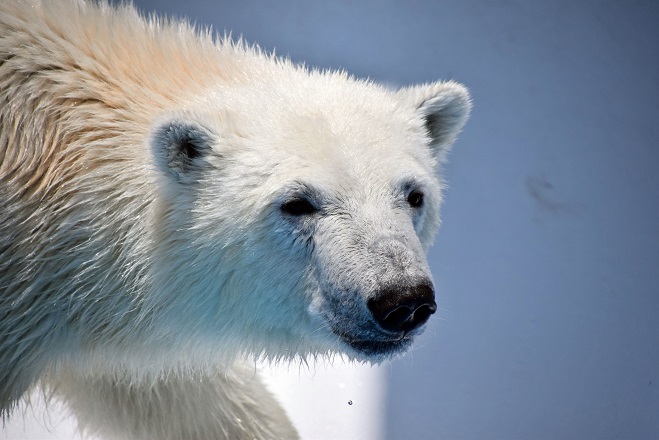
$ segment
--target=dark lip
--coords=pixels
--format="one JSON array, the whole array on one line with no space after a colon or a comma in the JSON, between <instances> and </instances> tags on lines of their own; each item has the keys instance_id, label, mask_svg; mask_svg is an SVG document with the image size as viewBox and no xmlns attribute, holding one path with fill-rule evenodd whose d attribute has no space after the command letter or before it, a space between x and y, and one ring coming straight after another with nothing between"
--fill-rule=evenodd
<instances>
[{"instance_id":1,"label":"dark lip","mask_svg":"<svg viewBox=\"0 0 659 440\"><path fill-rule=\"evenodd\" d=\"M346 344L361 355L372 358L383 358L390 357L403 352L411 345L413 339L411 336L405 335L398 338L384 339L380 340L374 339L366 340L353 338L344 334L343 335L339 335Z\"/></svg>"}]
</instances>

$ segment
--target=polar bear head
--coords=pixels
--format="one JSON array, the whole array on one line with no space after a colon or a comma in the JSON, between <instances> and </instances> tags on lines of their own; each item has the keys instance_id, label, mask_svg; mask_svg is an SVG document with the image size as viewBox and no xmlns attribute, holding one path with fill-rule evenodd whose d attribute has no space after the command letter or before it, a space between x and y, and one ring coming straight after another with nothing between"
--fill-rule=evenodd
<instances>
[{"instance_id":1,"label":"polar bear head","mask_svg":"<svg viewBox=\"0 0 659 440\"><path fill-rule=\"evenodd\" d=\"M379 361L406 349L436 309L433 283L425 255L438 226L442 184L437 169L468 116L470 104L466 89L455 82L442 82L394 91L338 73L313 72L281 65L236 84L216 86L154 121L149 142L158 179L158 213L153 255L154 291L151 307L162 310L157 327L174 341L218 351L231 347L276 357L337 352L362 360Z\"/></svg>"}]
</instances>

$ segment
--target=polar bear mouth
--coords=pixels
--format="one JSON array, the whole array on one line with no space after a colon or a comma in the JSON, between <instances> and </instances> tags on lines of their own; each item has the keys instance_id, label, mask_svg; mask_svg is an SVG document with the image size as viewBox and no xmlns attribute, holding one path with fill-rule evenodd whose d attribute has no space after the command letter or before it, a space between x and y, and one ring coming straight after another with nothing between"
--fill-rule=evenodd
<instances>
[{"instance_id":1,"label":"polar bear mouth","mask_svg":"<svg viewBox=\"0 0 659 440\"><path fill-rule=\"evenodd\" d=\"M359 353L360 357L375 358L390 357L405 351L411 346L414 338L410 335L405 335L399 338L383 339L362 339L354 338L348 335L340 334L342 341L347 344L350 348Z\"/></svg>"}]
</instances>

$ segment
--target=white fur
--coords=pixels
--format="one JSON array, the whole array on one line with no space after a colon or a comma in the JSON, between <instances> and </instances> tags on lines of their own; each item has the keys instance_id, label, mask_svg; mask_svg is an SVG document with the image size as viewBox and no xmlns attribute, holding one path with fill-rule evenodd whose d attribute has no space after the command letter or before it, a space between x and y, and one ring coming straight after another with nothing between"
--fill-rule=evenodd
<instances>
[{"instance_id":1,"label":"white fur","mask_svg":"<svg viewBox=\"0 0 659 440\"><path fill-rule=\"evenodd\" d=\"M378 362L407 348L421 327L392 339L377 326L366 304L387 288L431 279L424 256L438 226L442 185L436 169L467 118L470 106L466 90L455 82L440 82L394 92L339 72L310 71L236 42L216 41L183 23L141 19L131 6L115 7L69 0L59 2L6 0L0 4L0 274L0 408L5 416L30 387L40 383L72 408L83 430L121 439L291 438L297 435L284 414L257 379L243 355L281 359L342 353L357 359ZM302 197L310 200L319 211L309 216L288 216L281 208L289 200ZM424 192L424 206L413 210L405 200L412 189Z\"/></svg>"}]
</instances>

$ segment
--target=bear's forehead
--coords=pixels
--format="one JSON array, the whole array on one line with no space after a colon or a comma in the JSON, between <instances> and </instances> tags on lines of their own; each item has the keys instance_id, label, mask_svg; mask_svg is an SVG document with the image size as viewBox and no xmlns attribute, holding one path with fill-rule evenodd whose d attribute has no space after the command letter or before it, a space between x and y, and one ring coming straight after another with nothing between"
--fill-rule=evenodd
<instances>
[{"instance_id":1,"label":"bear's forehead","mask_svg":"<svg viewBox=\"0 0 659 440\"><path fill-rule=\"evenodd\" d=\"M300 151L313 154L320 159L324 154L331 158L347 155L354 158L354 153L393 154L425 142L414 120L414 112L400 105L383 91L363 91L356 93L340 88L303 87L299 90L291 91L273 89L261 90L243 90L240 96L219 97L218 101L222 107L219 111L223 116L227 114L232 121L231 129L240 131L240 135L252 138L255 142L254 147L261 145L284 152Z\"/></svg>"},{"instance_id":2,"label":"bear's forehead","mask_svg":"<svg viewBox=\"0 0 659 440\"><path fill-rule=\"evenodd\" d=\"M312 74L295 71L282 75L273 75L240 85L221 85L209 91L199 104L209 110L229 114L243 132L247 133L275 135L282 134L300 137L325 137L329 134L376 144L381 139L410 131L415 124L416 116L415 110L400 103L395 93L365 81L353 80L338 73Z\"/></svg>"},{"instance_id":3,"label":"bear's forehead","mask_svg":"<svg viewBox=\"0 0 659 440\"><path fill-rule=\"evenodd\" d=\"M249 156L250 164L272 168L267 174L282 174L287 177L308 176L330 180L334 179L372 186L398 178L403 174L433 174L433 165L425 134L419 127L414 110L403 105L396 100L394 93L373 85L340 77L308 76L294 84L283 81L263 81L241 87L221 87L206 95L203 103L205 110L215 114L220 132L231 132L229 138L240 140L237 154Z\"/></svg>"},{"instance_id":4,"label":"bear's forehead","mask_svg":"<svg viewBox=\"0 0 659 440\"><path fill-rule=\"evenodd\" d=\"M420 171L420 161L425 149L421 140L416 140L406 132L405 127L393 127L391 123L359 120L359 116L337 119L321 112L298 114L284 120L277 121L280 125L276 133L270 133L268 138L259 143L259 154L268 158L268 163L277 164L287 169L302 171L313 175L344 180L362 181L366 184L377 184L379 180L391 180L407 170Z\"/></svg>"}]
</instances>

